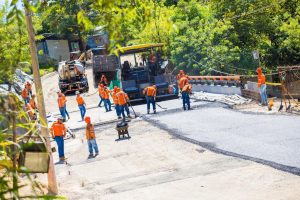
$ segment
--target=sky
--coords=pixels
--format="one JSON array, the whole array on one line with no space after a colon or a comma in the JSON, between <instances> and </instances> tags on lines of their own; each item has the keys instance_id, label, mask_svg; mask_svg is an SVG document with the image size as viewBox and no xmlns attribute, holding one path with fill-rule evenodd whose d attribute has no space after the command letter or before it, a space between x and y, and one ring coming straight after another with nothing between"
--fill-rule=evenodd
<instances>
[{"instance_id":1,"label":"sky","mask_svg":"<svg viewBox=\"0 0 300 200\"><path fill-rule=\"evenodd\" d=\"M1 9L4 4L5 4L6 0L0 0L0 7ZM17 2L18 7L22 7L22 4L20 0L18 0L18 4ZM11 0L8 0L8 2L11 2Z\"/></svg>"}]
</instances>

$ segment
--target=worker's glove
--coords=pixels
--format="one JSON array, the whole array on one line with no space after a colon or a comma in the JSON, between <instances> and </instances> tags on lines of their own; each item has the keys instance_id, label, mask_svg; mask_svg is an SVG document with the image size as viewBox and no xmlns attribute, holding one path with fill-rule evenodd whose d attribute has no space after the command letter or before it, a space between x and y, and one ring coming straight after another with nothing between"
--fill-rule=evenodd
<instances>
[{"instance_id":1,"label":"worker's glove","mask_svg":"<svg viewBox=\"0 0 300 200\"><path fill-rule=\"evenodd\" d=\"M154 97L154 101L156 101L156 97Z\"/></svg>"}]
</instances>

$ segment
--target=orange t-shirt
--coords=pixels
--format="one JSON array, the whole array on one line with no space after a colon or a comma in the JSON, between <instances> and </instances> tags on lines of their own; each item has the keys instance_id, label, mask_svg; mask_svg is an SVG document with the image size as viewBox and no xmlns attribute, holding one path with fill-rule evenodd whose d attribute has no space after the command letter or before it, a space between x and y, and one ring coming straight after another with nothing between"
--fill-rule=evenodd
<instances>
[{"instance_id":1,"label":"orange t-shirt","mask_svg":"<svg viewBox=\"0 0 300 200\"><path fill-rule=\"evenodd\" d=\"M59 108L60 108L64 107L66 102L65 97L61 96L59 97L58 98L58 104Z\"/></svg>"},{"instance_id":2,"label":"orange t-shirt","mask_svg":"<svg viewBox=\"0 0 300 200\"><path fill-rule=\"evenodd\" d=\"M117 93L118 103L120 105L125 105L129 100L128 96L125 92L121 91Z\"/></svg>"},{"instance_id":3,"label":"orange t-shirt","mask_svg":"<svg viewBox=\"0 0 300 200\"><path fill-rule=\"evenodd\" d=\"M118 100L117 93L116 92L112 92L112 96L114 104L117 105L118 105Z\"/></svg>"},{"instance_id":4,"label":"orange t-shirt","mask_svg":"<svg viewBox=\"0 0 300 200\"><path fill-rule=\"evenodd\" d=\"M102 98L105 99L109 99L109 90L105 89L104 89L102 93Z\"/></svg>"},{"instance_id":5,"label":"orange t-shirt","mask_svg":"<svg viewBox=\"0 0 300 200\"><path fill-rule=\"evenodd\" d=\"M148 95L146 96L151 96L155 97L156 95L156 88L152 86L150 86L144 89L144 94Z\"/></svg>"},{"instance_id":6,"label":"orange t-shirt","mask_svg":"<svg viewBox=\"0 0 300 200\"><path fill-rule=\"evenodd\" d=\"M263 74L259 74L258 77L258 87L260 88L261 85L265 84L266 80L265 75Z\"/></svg>"},{"instance_id":7,"label":"orange t-shirt","mask_svg":"<svg viewBox=\"0 0 300 200\"><path fill-rule=\"evenodd\" d=\"M183 87L187 84L188 84L188 78L186 77L182 77L179 82L179 87L181 91Z\"/></svg>"},{"instance_id":8,"label":"orange t-shirt","mask_svg":"<svg viewBox=\"0 0 300 200\"><path fill-rule=\"evenodd\" d=\"M25 87L22 91L21 95L25 100L28 96L28 91Z\"/></svg>"},{"instance_id":9,"label":"orange t-shirt","mask_svg":"<svg viewBox=\"0 0 300 200\"><path fill-rule=\"evenodd\" d=\"M55 136L64 136L66 133L66 128L64 124L62 123L60 123L56 121L56 122L53 123L50 129L52 135Z\"/></svg>"},{"instance_id":10,"label":"orange t-shirt","mask_svg":"<svg viewBox=\"0 0 300 200\"><path fill-rule=\"evenodd\" d=\"M80 97L76 97L76 98L78 105L82 105L85 104L83 97L79 96Z\"/></svg>"}]
</instances>

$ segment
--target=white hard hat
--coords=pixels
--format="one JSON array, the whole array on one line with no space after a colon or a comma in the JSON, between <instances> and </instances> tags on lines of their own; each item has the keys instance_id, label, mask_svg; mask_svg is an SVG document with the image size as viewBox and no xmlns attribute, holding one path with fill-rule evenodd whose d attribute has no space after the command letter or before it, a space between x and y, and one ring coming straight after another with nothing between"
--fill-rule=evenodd
<instances>
[{"instance_id":1,"label":"white hard hat","mask_svg":"<svg viewBox=\"0 0 300 200\"><path fill-rule=\"evenodd\" d=\"M75 92L76 96L77 95L81 93L78 91Z\"/></svg>"},{"instance_id":2,"label":"white hard hat","mask_svg":"<svg viewBox=\"0 0 300 200\"><path fill-rule=\"evenodd\" d=\"M61 90L57 90L57 93L61 93Z\"/></svg>"}]
</instances>

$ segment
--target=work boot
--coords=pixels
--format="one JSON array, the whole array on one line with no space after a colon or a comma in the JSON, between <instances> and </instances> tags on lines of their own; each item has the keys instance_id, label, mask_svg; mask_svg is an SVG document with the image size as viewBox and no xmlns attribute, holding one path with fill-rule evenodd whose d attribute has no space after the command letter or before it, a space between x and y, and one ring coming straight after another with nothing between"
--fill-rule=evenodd
<instances>
[{"instance_id":1,"label":"work boot","mask_svg":"<svg viewBox=\"0 0 300 200\"><path fill-rule=\"evenodd\" d=\"M131 115L126 116L129 118L132 118Z\"/></svg>"},{"instance_id":2,"label":"work boot","mask_svg":"<svg viewBox=\"0 0 300 200\"><path fill-rule=\"evenodd\" d=\"M61 161L65 161L65 157L60 157L59 160Z\"/></svg>"},{"instance_id":3,"label":"work boot","mask_svg":"<svg viewBox=\"0 0 300 200\"><path fill-rule=\"evenodd\" d=\"M147 114L150 114L150 110L147 110Z\"/></svg>"},{"instance_id":4,"label":"work boot","mask_svg":"<svg viewBox=\"0 0 300 200\"><path fill-rule=\"evenodd\" d=\"M154 114L156 114L156 110L154 110Z\"/></svg>"},{"instance_id":5,"label":"work boot","mask_svg":"<svg viewBox=\"0 0 300 200\"><path fill-rule=\"evenodd\" d=\"M93 154L89 154L88 158L93 158L95 156Z\"/></svg>"},{"instance_id":6,"label":"work boot","mask_svg":"<svg viewBox=\"0 0 300 200\"><path fill-rule=\"evenodd\" d=\"M118 119L121 119L123 117L119 116L118 115Z\"/></svg>"},{"instance_id":7,"label":"work boot","mask_svg":"<svg viewBox=\"0 0 300 200\"><path fill-rule=\"evenodd\" d=\"M94 157L98 156L99 154L100 153L95 153Z\"/></svg>"}]
</instances>

